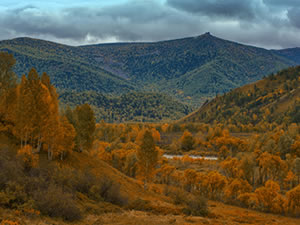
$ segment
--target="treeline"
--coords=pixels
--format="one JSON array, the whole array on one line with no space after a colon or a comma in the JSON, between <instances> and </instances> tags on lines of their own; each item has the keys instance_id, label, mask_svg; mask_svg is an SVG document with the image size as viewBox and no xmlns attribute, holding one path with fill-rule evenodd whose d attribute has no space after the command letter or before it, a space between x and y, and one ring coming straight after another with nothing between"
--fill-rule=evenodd
<instances>
[{"instance_id":1,"label":"treeline","mask_svg":"<svg viewBox=\"0 0 300 225\"><path fill-rule=\"evenodd\" d=\"M167 95L156 93L132 92L118 96L111 96L92 91L79 92L71 91L62 91L59 97L61 105L64 106L68 105L72 107L81 104L87 103L91 105L95 113L97 121L103 120L106 122L152 122L176 120L185 116L192 111L191 107L185 104L175 100Z\"/></svg>"}]
</instances>

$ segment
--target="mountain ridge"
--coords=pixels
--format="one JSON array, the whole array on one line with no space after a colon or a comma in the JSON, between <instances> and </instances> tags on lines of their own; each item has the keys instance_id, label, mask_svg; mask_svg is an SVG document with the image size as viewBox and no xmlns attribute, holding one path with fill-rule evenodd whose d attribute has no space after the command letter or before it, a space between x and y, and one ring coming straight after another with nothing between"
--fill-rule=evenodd
<instances>
[{"instance_id":1,"label":"mountain ridge","mask_svg":"<svg viewBox=\"0 0 300 225\"><path fill-rule=\"evenodd\" d=\"M182 102L196 106L201 105L205 100L213 97L218 93L225 93L236 87L253 82L282 69L300 64L300 48L294 48L278 50L269 50L222 39L207 33L194 37L187 37L178 39L155 42L134 42L112 43L78 46L72 46L26 37L0 41L0 51L7 51L13 54L17 61L15 71L20 77L24 71L29 71L31 67L35 67L39 73L47 72L55 86L60 90L77 91L75 92L94 91L111 95L119 95L133 91L138 92L155 92L167 94Z\"/></svg>"}]
</instances>

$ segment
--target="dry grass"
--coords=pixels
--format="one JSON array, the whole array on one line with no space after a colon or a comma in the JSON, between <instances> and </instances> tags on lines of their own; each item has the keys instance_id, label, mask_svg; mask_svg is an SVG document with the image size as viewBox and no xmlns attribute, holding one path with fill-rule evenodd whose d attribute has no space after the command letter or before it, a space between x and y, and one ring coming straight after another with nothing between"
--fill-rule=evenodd
<instances>
[{"instance_id":1,"label":"dry grass","mask_svg":"<svg viewBox=\"0 0 300 225\"><path fill-rule=\"evenodd\" d=\"M226 205L221 203L209 201L211 213L207 218L178 215L158 215L150 212L130 211L126 211L111 213L107 213L99 215L88 215L81 221L74 223L66 223L60 220L55 220L45 217L28 218L21 215L16 216L14 211L0 211L0 219L9 219L13 221L18 221L23 225L44 225L48 224L59 225L65 225L69 224L80 225L150 225L166 225L175 224L173 225L195 224L226 225L237 225L241 224L245 225L249 224L254 225L254 224L261 225L300 225L300 219L284 217L278 215L262 213L233 206Z\"/></svg>"}]
</instances>

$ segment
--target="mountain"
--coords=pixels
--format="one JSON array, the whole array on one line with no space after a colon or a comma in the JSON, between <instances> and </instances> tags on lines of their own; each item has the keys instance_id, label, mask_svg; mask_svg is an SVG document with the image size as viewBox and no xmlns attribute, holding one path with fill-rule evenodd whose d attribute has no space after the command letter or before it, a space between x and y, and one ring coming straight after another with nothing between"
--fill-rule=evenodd
<instances>
[{"instance_id":1,"label":"mountain","mask_svg":"<svg viewBox=\"0 0 300 225\"><path fill-rule=\"evenodd\" d=\"M68 105L74 107L79 104L89 103L93 108L98 120L103 120L107 122L148 122L165 121L176 120L181 118L192 112L192 108L188 105L184 104L169 96L158 93L150 93L132 92L124 94L120 96L110 96L100 93L92 91L79 92L69 91L60 92L60 102L63 106Z\"/></svg>"},{"instance_id":2,"label":"mountain","mask_svg":"<svg viewBox=\"0 0 300 225\"><path fill-rule=\"evenodd\" d=\"M15 71L20 77L23 73L27 73L33 67L35 67L39 73L46 72L50 75L52 82L58 89L82 91L89 90L96 90L100 92L117 94L136 89L135 85L125 79L108 72L89 62L89 57L81 57L80 48L68 46L47 41L28 38L18 38L13 40L3 41L0 42L0 51L6 51L13 54L17 62L15 67Z\"/></svg>"},{"instance_id":3,"label":"mountain","mask_svg":"<svg viewBox=\"0 0 300 225\"><path fill-rule=\"evenodd\" d=\"M300 66L299 66L286 69L279 72L275 75L271 75L257 82L243 86L221 96L218 96L211 101L205 104L198 110L182 119L181 122L203 122L208 123L219 122L221 123L246 124L250 123L254 125L266 121L270 123L275 122L279 124L300 123Z\"/></svg>"},{"instance_id":4,"label":"mountain","mask_svg":"<svg viewBox=\"0 0 300 225\"><path fill-rule=\"evenodd\" d=\"M269 50L240 44L215 37L208 32L199 36L174 40L146 43L126 43L102 44L74 47L36 39L26 38L19 38L0 42L0 51L7 51L13 54L18 62L14 70L19 76L34 66L39 72L48 72L55 86L61 91L65 90L78 92L93 91L106 94L119 95L130 92L156 92L165 93L174 97L183 102L198 106L208 98L212 98L217 93L223 93L245 84L253 82L281 69L300 64L300 48L280 50Z\"/></svg>"},{"instance_id":5,"label":"mountain","mask_svg":"<svg viewBox=\"0 0 300 225\"><path fill-rule=\"evenodd\" d=\"M208 33L195 37L151 43L133 43L105 44L80 47L87 56L91 56L104 68L122 77L126 77L130 80L142 86L163 92L167 92L184 101L190 101L194 103L201 103L201 97L213 96L217 93L223 93L227 92L231 89L260 79L264 76L290 66L300 64L293 59L300 55L300 52L293 52L295 57L289 57L285 54L279 51L270 51L265 49L248 46L221 39L213 36Z\"/></svg>"}]
</instances>

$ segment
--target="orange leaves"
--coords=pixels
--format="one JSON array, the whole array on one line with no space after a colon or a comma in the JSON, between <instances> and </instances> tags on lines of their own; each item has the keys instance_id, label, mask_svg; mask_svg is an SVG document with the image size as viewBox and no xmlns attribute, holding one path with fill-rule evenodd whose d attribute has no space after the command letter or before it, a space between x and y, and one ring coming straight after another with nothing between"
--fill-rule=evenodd
<instances>
[{"instance_id":1,"label":"orange leaves","mask_svg":"<svg viewBox=\"0 0 300 225\"><path fill-rule=\"evenodd\" d=\"M292 153L298 157L300 157L300 135L298 135L295 141L291 146L292 151L293 151Z\"/></svg>"},{"instance_id":2,"label":"orange leaves","mask_svg":"<svg viewBox=\"0 0 300 225\"><path fill-rule=\"evenodd\" d=\"M287 174L287 175L284 179L284 184L287 189L290 189L293 185L293 184L296 180L296 175L291 171L290 170Z\"/></svg>"},{"instance_id":3,"label":"orange leaves","mask_svg":"<svg viewBox=\"0 0 300 225\"><path fill-rule=\"evenodd\" d=\"M27 145L20 149L19 148L17 155L23 160L25 168L28 168L26 169L37 167L39 162L39 156L38 154L34 154L33 151L32 147L29 145Z\"/></svg>"},{"instance_id":4,"label":"orange leaves","mask_svg":"<svg viewBox=\"0 0 300 225\"><path fill-rule=\"evenodd\" d=\"M13 221L9 220L2 220L0 224L1 225L20 225L20 223L18 222Z\"/></svg>"},{"instance_id":5,"label":"orange leaves","mask_svg":"<svg viewBox=\"0 0 300 225\"><path fill-rule=\"evenodd\" d=\"M219 199L223 192L223 190L225 187L227 183L227 181L226 177L220 174L219 172L215 171L210 171L206 176L202 177L200 186L203 188L208 197L209 197L212 199Z\"/></svg>"},{"instance_id":6,"label":"orange leaves","mask_svg":"<svg viewBox=\"0 0 300 225\"><path fill-rule=\"evenodd\" d=\"M182 150L187 151L192 150L194 146L195 142L193 135L188 131L186 129L183 134L181 138L180 137L181 148Z\"/></svg>"},{"instance_id":7,"label":"orange leaves","mask_svg":"<svg viewBox=\"0 0 300 225\"><path fill-rule=\"evenodd\" d=\"M160 141L160 135L159 131L158 131L154 128L151 129L143 129L136 131L138 130L133 129L134 132L137 132L137 134L135 142L139 145L142 143L146 131L150 132L155 143L156 143Z\"/></svg>"},{"instance_id":8,"label":"orange leaves","mask_svg":"<svg viewBox=\"0 0 300 225\"><path fill-rule=\"evenodd\" d=\"M171 177L173 173L176 169L175 167L167 164L162 165L158 170L157 169L156 175L158 182L164 184L169 184L171 180L172 177Z\"/></svg>"},{"instance_id":9,"label":"orange leaves","mask_svg":"<svg viewBox=\"0 0 300 225\"><path fill-rule=\"evenodd\" d=\"M287 211L292 214L296 216L299 216L300 214L300 184L293 189L286 193L287 200L287 204L286 202L287 207Z\"/></svg>"},{"instance_id":10,"label":"orange leaves","mask_svg":"<svg viewBox=\"0 0 300 225\"><path fill-rule=\"evenodd\" d=\"M242 194L248 193L252 191L252 187L251 186L246 180L240 179L235 179L227 185L224 191L224 192L226 199L230 200L234 200L234 201Z\"/></svg>"},{"instance_id":11,"label":"orange leaves","mask_svg":"<svg viewBox=\"0 0 300 225\"><path fill-rule=\"evenodd\" d=\"M280 189L280 186L275 181L269 180L265 183L265 186L256 189L255 192L256 195L259 203L258 208L264 211L271 212L279 213L282 209L283 211L282 205L280 205L278 204L284 202L279 193Z\"/></svg>"},{"instance_id":12,"label":"orange leaves","mask_svg":"<svg viewBox=\"0 0 300 225\"><path fill-rule=\"evenodd\" d=\"M256 208L256 207L258 204L258 199L256 194L254 193L240 193L242 194L238 195L237 199L241 204L243 206L249 208Z\"/></svg>"},{"instance_id":13,"label":"orange leaves","mask_svg":"<svg viewBox=\"0 0 300 225\"><path fill-rule=\"evenodd\" d=\"M287 170L287 165L285 161L281 160L282 159L278 156L273 155L267 152L264 152L259 156L257 160L259 164L260 170L261 175L264 181L269 177L274 180L279 179L280 174Z\"/></svg>"},{"instance_id":14,"label":"orange leaves","mask_svg":"<svg viewBox=\"0 0 300 225\"><path fill-rule=\"evenodd\" d=\"M243 173L243 172L240 168L240 163L238 159L237 158L233 158L229 157L224 161L222 161L220 165L221 167L224 171L227 176L233 178L237 178L242 177Z\"/></svg>"},{"instance_id":15,"label":"orange leaves","mask_svg":"<svg viewBox=\"0 0 300 225\"><path fill-rule=\"evenodd\" d=\"M185 189L188 191L191 191L196 184L197 180L197 171L196 171L193 169L186 169L184 172L184 176L185 180L184 181L185 185Z\"/></svg>"}]
</instances>

